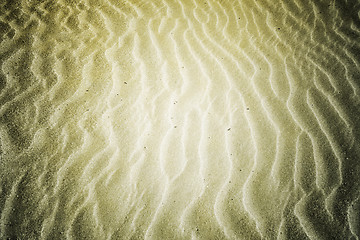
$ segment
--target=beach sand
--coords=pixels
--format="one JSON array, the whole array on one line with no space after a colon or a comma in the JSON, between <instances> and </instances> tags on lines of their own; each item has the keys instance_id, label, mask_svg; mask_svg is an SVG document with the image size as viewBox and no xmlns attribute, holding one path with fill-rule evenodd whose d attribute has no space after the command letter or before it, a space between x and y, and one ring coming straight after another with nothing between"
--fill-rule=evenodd
<instances>
[{"instance_id":1,"label":"beach sand","mask_svg":"<svg viewBox=\"0 0 360 240\"><path fill-rule=\"evenodd\" d=\"M360 239L360 162L360 41L360 1L331 1L292 0L286 1L254 0L235 1L164 0L160 1L142 0L61 0L55 1L3 0L0 9L0 239L315 239Z\"/></svg>"}]
</instances>

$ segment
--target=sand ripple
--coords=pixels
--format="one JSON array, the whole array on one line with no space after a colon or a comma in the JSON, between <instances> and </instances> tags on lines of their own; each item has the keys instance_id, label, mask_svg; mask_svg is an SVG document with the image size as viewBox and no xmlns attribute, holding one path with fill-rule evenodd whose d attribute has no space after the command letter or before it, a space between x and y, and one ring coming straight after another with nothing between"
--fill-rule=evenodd
<instances>
[{"instance_id":1,"label":"sand ripple","mask_svg":"<svg viewBox=\"0 0 360 240\"><path fill-rule=\"evenodd\" d=\"M359 69L360 1L355 1L248 1L223 1L167 0L157 1L113 0L45 1L7 0L0 4L0 160L0 239L359 239L360 125Z\"/></svg>"}]
</instances>

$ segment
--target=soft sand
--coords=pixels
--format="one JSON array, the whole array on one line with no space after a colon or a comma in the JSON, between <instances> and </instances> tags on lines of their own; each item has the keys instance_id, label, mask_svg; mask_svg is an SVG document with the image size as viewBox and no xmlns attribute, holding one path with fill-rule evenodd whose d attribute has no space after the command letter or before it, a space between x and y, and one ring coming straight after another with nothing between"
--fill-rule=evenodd
<instances>
[{"instance_id":1,"label":"soft sand","mask_svg":"<svg viewBox=\"0 0 360 240\"><path fill-rule=\"evenodd\" d=\"M188 0L138 1L92 0L76 1L8 1L1 4L0 138L1 142L0 239L273 239L357 239L359 235L359 162L360 155L359 60L359 3L319 3L315 1L202 1Z\"/></svg>"}]
</instances>

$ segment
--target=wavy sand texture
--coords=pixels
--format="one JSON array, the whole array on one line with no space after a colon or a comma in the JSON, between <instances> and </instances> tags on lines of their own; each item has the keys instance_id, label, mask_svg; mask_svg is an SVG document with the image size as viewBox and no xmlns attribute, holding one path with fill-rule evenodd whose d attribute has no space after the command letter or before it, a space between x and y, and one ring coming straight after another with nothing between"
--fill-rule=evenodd
<instances>
[{"instance_id":1,"label":"wavy sand texture","mask_svg":"<svg viewBox=\"0 0 360 240\"><path fill-rule=\"evenodd\" d=\"M40 1L9 0L0 2L0 66L0 239L317 239L359 239L360 125L360 2L340 0L329 1L221 0L198 1L194 0L76 0Z\"/></svg>"}]
</instances>

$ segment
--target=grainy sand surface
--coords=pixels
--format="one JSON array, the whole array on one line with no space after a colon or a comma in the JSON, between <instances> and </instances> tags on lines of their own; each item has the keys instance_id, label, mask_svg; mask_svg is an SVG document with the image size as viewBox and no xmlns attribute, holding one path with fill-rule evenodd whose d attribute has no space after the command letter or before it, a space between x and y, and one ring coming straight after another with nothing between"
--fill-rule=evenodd
<instances>
[{"instance_id":1,"label":"grainy sand surface","mask_svg":"<svg viewBox=\"0 0 360 240\"><path fill-rule=\"evenodd\" d=\"M208 0L58 0L54 1L2 0L0 7L0 239L269 239L360 239L360 2L356 0L283 0Z\"/></svg>"}]
</instances>

